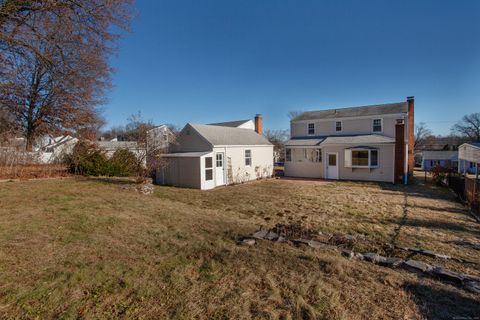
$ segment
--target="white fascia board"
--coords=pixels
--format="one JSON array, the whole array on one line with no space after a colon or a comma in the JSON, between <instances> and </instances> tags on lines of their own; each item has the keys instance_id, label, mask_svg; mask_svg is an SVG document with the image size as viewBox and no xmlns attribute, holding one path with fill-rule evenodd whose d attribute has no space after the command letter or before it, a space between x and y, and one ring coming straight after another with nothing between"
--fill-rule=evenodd
<instances>
[{"instance_id":1,"label":"white fascia board","mask_svg":"<svg viewBox=\"0 0 480 320\"><path fill-rule=\"evenodd\" d=\"M381 118L389 118L406 117L408 113L399 113L395 114L391 114L375 115L363 116L349 117L329 118L323 119L325 118L317 118L305 120L292 120L291 123L312 123L312 121L321 122L335 121L352 120L362 119Z\"/></svg>"}]
</instances>

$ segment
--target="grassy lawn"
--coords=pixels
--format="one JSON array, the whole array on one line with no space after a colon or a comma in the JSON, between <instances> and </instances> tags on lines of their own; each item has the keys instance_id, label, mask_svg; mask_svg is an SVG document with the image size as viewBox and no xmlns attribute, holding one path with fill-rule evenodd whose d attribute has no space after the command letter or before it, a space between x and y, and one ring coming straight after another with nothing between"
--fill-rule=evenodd
<instances>
[{"instance_id":1,"label":"grassy lawn","mask_svg":"<svg viewBox=\"0 0 480 320\"><path fill-rule=\"evenodd\" d=\"M480 227L447 190L419 184L407 187L370 183L272 180L205 191L160 187L156 187L154 195L145 196L120 188L118 184L86 179L68 179L4 183L0 184L0 318L102 318L247 319L251 318L284 319L446 319L478 316L480 297L453 286L400 270L388 269L365 262L349 260L334 252L263 241L252 247L237 245L238 238L257 230L260 226L271 227L278 223L297 223L327 233L363 234L369 238L398 245L417 246L468 260L480 261L479 250L455 241L480 242ZM479 266L442 262L415 255L415 258L479 276Z\"/></svg>"}]
</instances>

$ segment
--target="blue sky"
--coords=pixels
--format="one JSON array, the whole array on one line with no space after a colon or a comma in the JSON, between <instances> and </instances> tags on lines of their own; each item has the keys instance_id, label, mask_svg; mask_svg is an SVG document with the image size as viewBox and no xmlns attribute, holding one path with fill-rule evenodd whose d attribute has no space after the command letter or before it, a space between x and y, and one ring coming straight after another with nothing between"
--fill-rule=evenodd
<instances>
[{"instance_id":1,"label":"blue sky","mask_svg":"<svg viewBox=\"0 0 480 320\"><path fill-rule=\"evenodd\" d=\"M107 127L125 123L129 115L140 111L145 119L160 123L171 123L182 126L187 122L204 123L250 118L257 113L263 113L266 129L289 128L288 111L322 109L403 101L409 94L416 97L416 122L424 121L437 134L448 134L452 124L464 114L480 111L480 0L434 1L311 0L167 0L137 0L138 15L133 22L132 31L121 40L119 54L111 60L116 72L113 79L114 86L109 95L109 103L104 106Z\"/></svg>"}]
</instances>

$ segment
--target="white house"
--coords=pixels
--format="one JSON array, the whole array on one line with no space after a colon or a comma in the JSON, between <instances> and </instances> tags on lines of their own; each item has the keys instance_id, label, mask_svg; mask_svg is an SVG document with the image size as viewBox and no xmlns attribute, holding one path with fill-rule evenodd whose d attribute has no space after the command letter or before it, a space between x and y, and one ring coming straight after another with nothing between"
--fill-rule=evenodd
<instances>
[{"instance_id":1,"label":"white house","mask_svg":"<svg viewBox=\"0 0 480 320\"><path fill-rule=\"evenodd\" d=\"M53 163L62 161L63 156L72 152L75 146L79 140L76 138L69 135L50 138L52 137L47 136L41 141L49 141L38 149L39 158L40 162L45 163Z\"/></svg>"},{"instance_id":2,"label":"white house","mask_svg":"<svg viewBox=\"0 0 480 320\"><path fill-rule=\"evenodd\" d=\"M479 165L480 167L480 143L466 143L462 144L459 148L459 155L458 153L459 164L458 169L459 173L467 174L465 173L475 174L477 177L480 172Z\"/></svg>"},{"instance_id":3,"label":"white house","mask_svg":"<svg viewBox=\"0 0 480 320\"><path fill-rule=\"evenodd\" d=\"M182 130L178 136L176 142L172 147L172 152L164 155L167 160L167 165L157 170L156 181L159 184L171 185L181 187L195 188L203 190L273 176L273 146L262 134L262 117L257 115L254 122L250 120L210 124L196 124L188 123Z\"/></svg>"},{"instance_id":4,"label":"white house","mask_svg":"<svg viewBox=\"0 0 480 320\"><path fill-rule=\"evenodd\" d=\"M291 138L286 144L285 176L313 178L378 181L400 183L406 183L409 175L413 173L414 161L413 151L414 105L414 97L409 97L406 102L358 107L312 111L303 113L291 120Z\"/></svg>"}]
</instances>

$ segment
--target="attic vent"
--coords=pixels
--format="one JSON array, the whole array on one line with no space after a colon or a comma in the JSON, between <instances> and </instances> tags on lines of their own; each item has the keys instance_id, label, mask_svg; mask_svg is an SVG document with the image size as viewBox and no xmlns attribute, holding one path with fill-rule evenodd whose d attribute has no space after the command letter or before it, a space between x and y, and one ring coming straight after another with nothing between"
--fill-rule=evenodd
<instances>
[{"instance_id":1,"label":"attic vent","mask_svg":"<svg viewBox=\"0 0 480 320\"><path fill-rule=\"evenodd\" d=\"M186 131L187 136L188 135L190 135L190 130L188 128Z\"/></svg>"}]
</instances>

